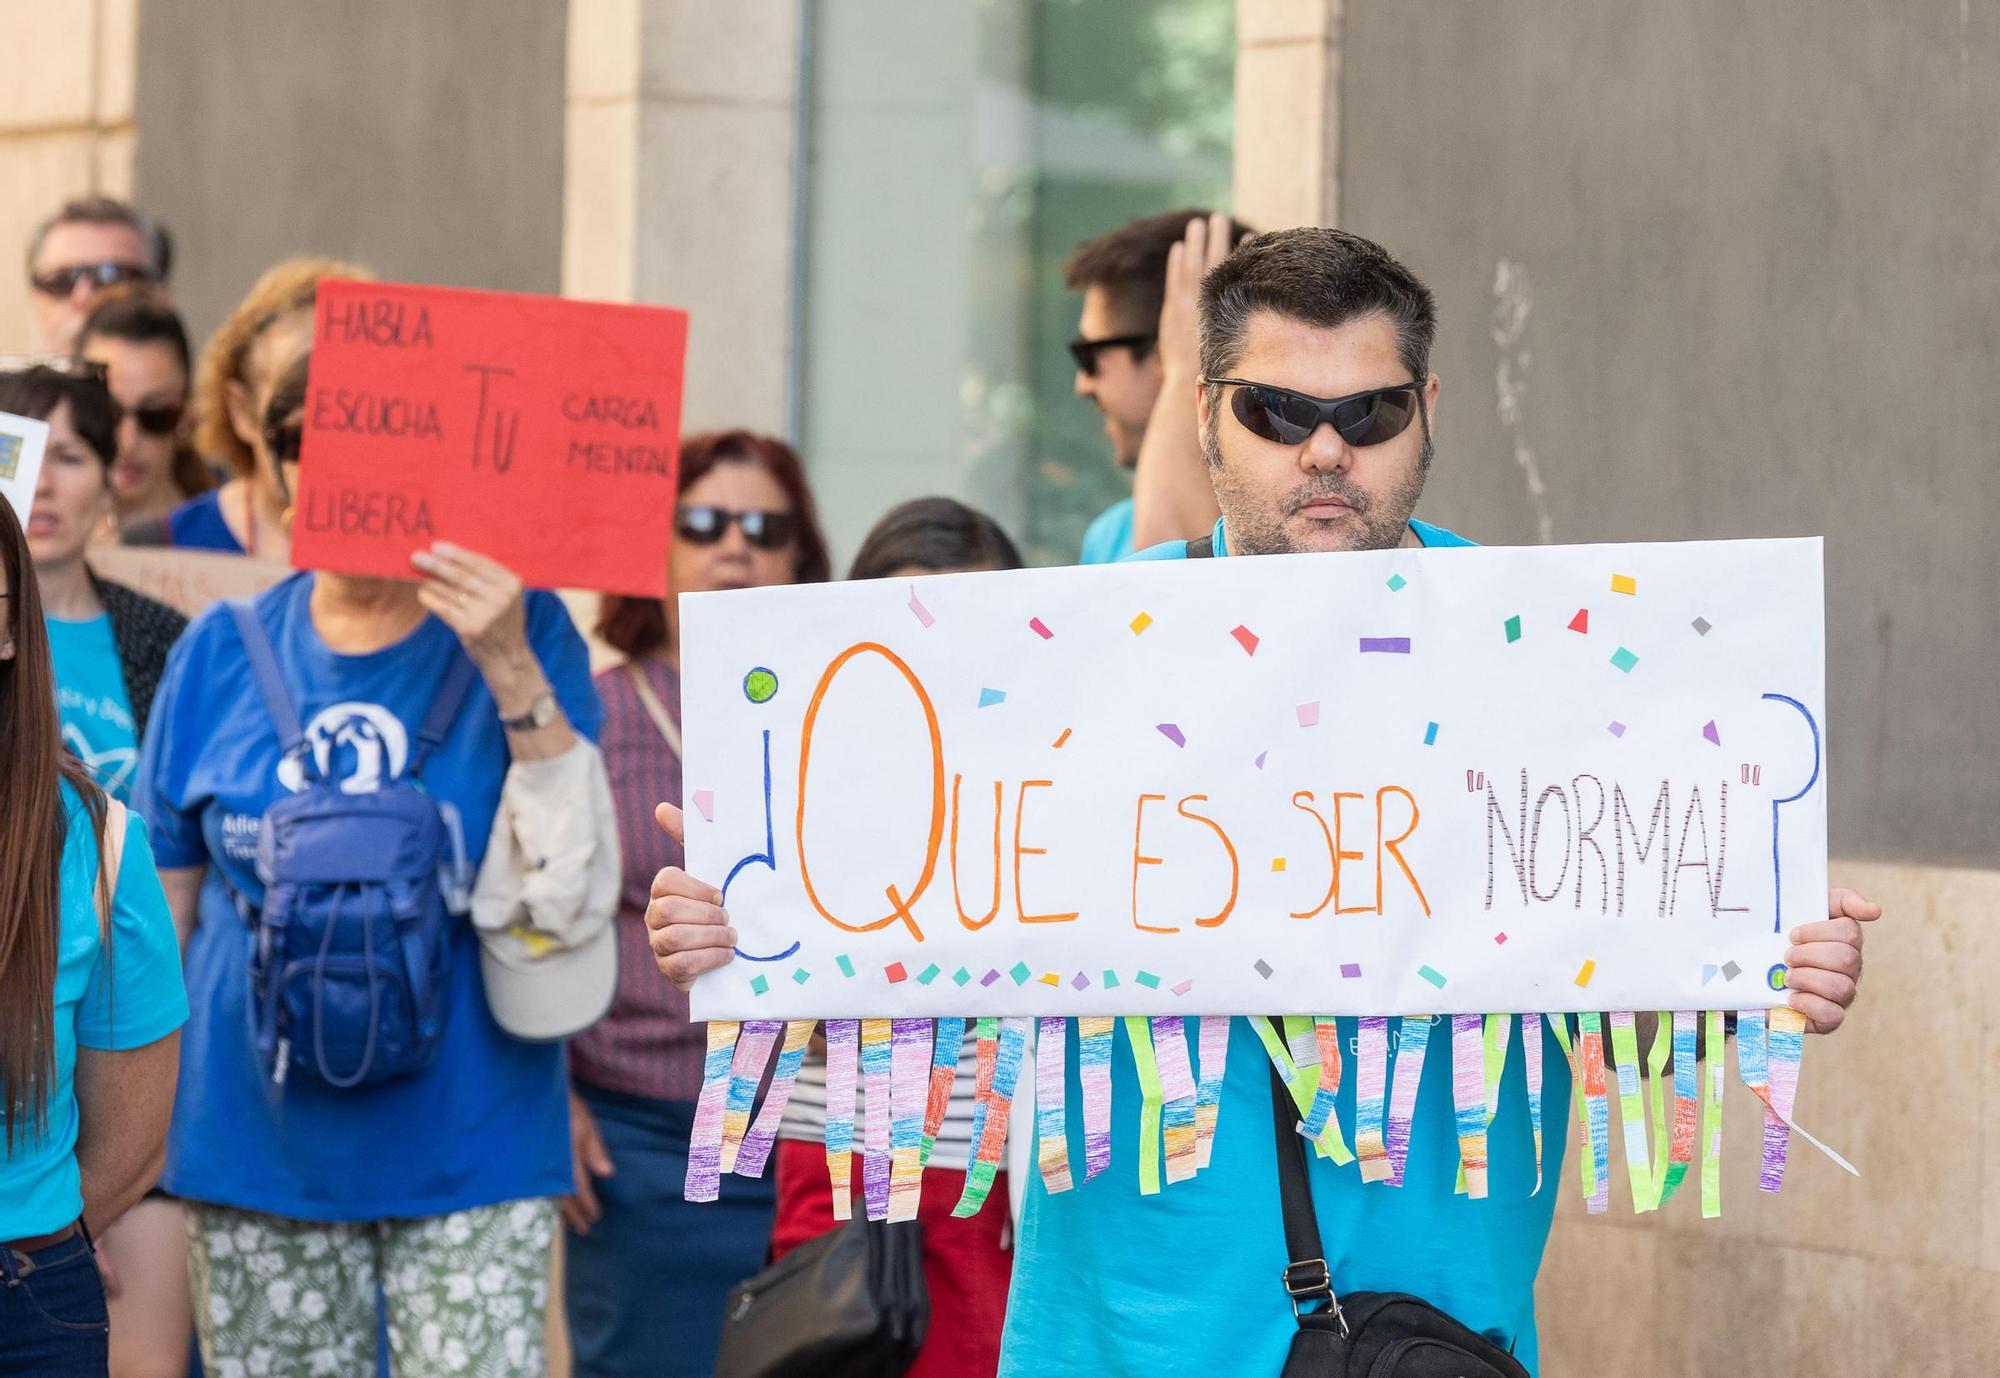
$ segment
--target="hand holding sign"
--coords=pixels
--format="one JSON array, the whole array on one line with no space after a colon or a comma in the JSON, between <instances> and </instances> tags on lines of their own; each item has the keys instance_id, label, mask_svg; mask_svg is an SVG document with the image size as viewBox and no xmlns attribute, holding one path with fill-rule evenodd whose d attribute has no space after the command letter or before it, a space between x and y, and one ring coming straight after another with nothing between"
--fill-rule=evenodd
<instances>
[{"instance_id":1,"label":"hand holding sign","mask_svg":"<svg viewBox=\"0 0 2000 1378\"><path fill-rule=\"evenodd\" d=\"M337 281L320 287L293 545L297 566L408 578L411 554L442 538L487 551L531 585L662 597L673 521L687 318L679 311L405 285Z\"/></svg>"}]
</instances>

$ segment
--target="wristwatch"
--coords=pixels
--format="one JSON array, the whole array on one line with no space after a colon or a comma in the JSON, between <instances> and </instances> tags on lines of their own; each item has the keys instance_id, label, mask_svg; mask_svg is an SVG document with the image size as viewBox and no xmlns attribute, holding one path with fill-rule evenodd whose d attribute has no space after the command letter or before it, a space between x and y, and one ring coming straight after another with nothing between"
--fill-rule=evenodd
<instances>
[{"instance_id":1,"label":"wristwatch","mask_svg":"<svg viewBox=\"0 0 2000 1378\"><path fill-rule=\"evenodd\" d=\"M525 713L516 717L501 719L501 724L506 731L513 732L533 731L548 726L557 720L559 712L558 704L552 692L544 690L534 699Z\"/></svg>"}]
</instances>

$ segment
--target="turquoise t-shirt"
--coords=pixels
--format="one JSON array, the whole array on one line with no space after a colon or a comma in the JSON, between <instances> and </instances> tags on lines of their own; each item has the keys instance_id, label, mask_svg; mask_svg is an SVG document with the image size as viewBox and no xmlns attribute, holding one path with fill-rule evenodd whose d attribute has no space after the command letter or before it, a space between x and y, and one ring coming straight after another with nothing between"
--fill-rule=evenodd
<instances>
[{"instance_id":1,"label":"turquoise t-shirt","mask_svg":"<svg viewBox=\"0 0 2000 1378\"><path fill-rule=\"evenodd\" d=\"M65 743L105 789L129 804L131 779L139 750L134 721L108 615L100 613L97 617L77 621L45 617L57 685L59 711Z\"/></svg>"},{"instance_id":2,"label":"turquoise t-shirt","mask_svg":"<svg viewBox=\"0 0 2000 1378\"><path fill-rule=\"evenodd\" d=\"M1137 1192L1139 1087L1122 1021L1115 1025L1113 1104L1112 1168L1097 1181L1054 1196L1030 1174L999 1367L1001 1375L1277 1374L1298 1327L1279 1279L1287 1261L1276 1181L1268 1058L1252 1029L1234 1019L1210 1167L1149 1197ZM1363 1184L1357 1167L1315 1158L1310 1169L1315 1206L1335 1292L1400 1291L1422 1297L1507 1346L1533 1373L1538 1359L1532 1292L1557 1199L1570 1101L1568 1067L1553 1036L1544 1038L1542 1181L1536 1182L1520 1039L1512 1039L1489 1141L1489 1197L1477 1201L1454 1194L1458 1162L1448 1021L1435 1020L1417 1099L1404 1185ZM1354 1144L1355 1020L1338 1020L1346 1060L1337 1110L1343 1137ZM1072 1161L1080 1161L1081 1096L1074 1039L1067 1048ZM1472 544L1440 527L1411 523L1426 546ZM1132 558L1185 559L1185 542L1171 542ZM1215 555L1228 554L1221 521L1214 529ZM1189 1048L1198 1046L1198 1023L1187 1020Z\"/></svg>"},{"instance_id":3,"label":"turquoise t-shirt","mask_svg":"<svg viewBox=\"0 0 2000 1378\"><path fill-rule=\"evenodd\" d=\"M113 899L110 939L105 941L96 902L99 862L97 841L82 799L66 784L61 792L68 826L60 867L60 927L54 1003L55 1057L44 1131L37 1135L27 1119L17 1123L11 1151L0 1146L0 1240L47 1234L76 1221L82 1210L80 1170L74 1153L80 1118L73 1081L79 1048L118 1052L146 1046L180 1029L188 1014L177 939L155 868L144 823L128 812L124 846Z\"/></svg>"},{"instance_id":4,"label":"turquoise t-shirt","mask_svg":"<svg viewBox=\"0 0 2000 1378\"><path fill-rule=\"evenodd\" d=\"M1116 562L1132 555L1134 547L1134 500L1128 497L1100 513L1088 526L1082 544L1079 563L1087 565Z\"/></svg>"}]
</instances>

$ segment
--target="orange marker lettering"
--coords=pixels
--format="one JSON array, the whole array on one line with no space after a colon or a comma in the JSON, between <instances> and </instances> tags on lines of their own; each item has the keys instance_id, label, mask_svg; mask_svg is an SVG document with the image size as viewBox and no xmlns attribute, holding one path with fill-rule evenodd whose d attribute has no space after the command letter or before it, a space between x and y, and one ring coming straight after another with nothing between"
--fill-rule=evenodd
<instances>
[{"instance_id":1,"label":"orange marker lettering","mask_svg":"<svg viewBox=\"0 0 2000 1378\"><path fill-rule=\"evenodd\" d=\"M1231 868L1230 888L1228 898L1220 911L1210 917L1194 919L1196 925L1202 927L1220 926L1229 916L1237 902L1240 877L1240 865L1236 851L1227 834L1213 819L1189 809L1187 805L1193 802L1207 802L1207 795L1196 794L1183 797L1177 805L1177 812L1184 818L1202 823L1213 830L1227 852Z\"/></svg>"},{"instance_id":2,"label":"orange marker lettering","mask_svg":"<svg viewBox=\"0 0 2000 1378\"><path fill-rule=\"evenodd\" d=\"M1144 855L1142 851L1143 813L1148 802L1165 802L1166 796L1159 794L1140 794L1136 807L1132 881L1132 920L1135 928L1144 931L1163 933L1175 933L1181 930L1177 927L1169 927L1150 925L1140 922L1138 916L1138 895L1141 865L1162 865L1162 858Z\"/></svg>"},{"instance_id":3,"label":"orange marker lettering","mask_svg":"<svg viewBox=\"0 0 2000 1378\"><path fill-rule=\"evenodd\" d=\"M1292 798L1293 806L1308 814L1319 826L1324 838L1330 865L1337 879L1336 848L1333 836L1323 816L1309 806L1315 798L1311 791L1297 791ZM1313 918L1325 910L1335 899L1335 878L1330 878L1328 890L1323 898L1314 906L1304 911L1292 911L1289 916L1297 919Z\"/></svg>"},{"instance_id":4,"label":"orange marker lettering","mask_svg":"<svg viewBox=\"0 0 2000 1378\"><path fill-rule=\"evenodd\" d=\"M1054 786L1050 780L1030 780L1021 782L1017 797L1016 823L1014 831L1013 866L1018 919L1023 923L1045 923L1073 921L1079 917L1079 912L1052 913L1031 915L1026 912L1021 879L1021 860L1024 855L1047 855L1047 848L1024 847L1020 839L1025 811L1025 795L1028 788L1046 788Z\"/></svg>"},{"instance_id":5,"label":"orange marker lettering","mask_svg":"<svg viewBox=\"0 0 2000 1378\"><path fill-rule=\"evenodd\" d=\"M967 929L976 931L992 921L998 914L1001 901L1001 833L1002 783L994 780L994 809L992 843L992 901L987 914L975 920L968 915L963 904L959 878L959 855L958 840L961 817L960 792L962 776L954 774L951 797L950 853L953 895L959 920Z\"/></svg>"},{"instance_id":6,"label":"orange marker lettering","mask_svg":"<svg viewBox=\"0 0 2000 1378\"><path fill-rule=\"evenodd\" d=\"M1386 849L1393 857L1414 890L1427 917L1433 913L1422 888L1400 848L1415 832L1420 816L1418 807L1413 795L1403 787L1391 785L1378 789L1376 796L1377 851L1376 860L1376 913L1383 913L1382 851ZM1383 827L1383 798L1390 793L1401 795L1409 803L1410 815L1408 826L1395 839L1385 839Z\"/></svg>"},{"instance_id":7,"label":"orange marker lettering","mask_svg":"<svg viewBox=\"0 0 2000 1378\"><path fill-rule=\"evenodd\" d=\"M1343 802L1348 799L1362 800L1365 796L1358 792L1336 792L1333 797L1334 831L1334 861L1333 890L1335 897L1335 913L1338 915L1379 912L1379 898L1376 906L1341 906L1338 901L1341 892L1340 873L1342 863L1347 859L1362 860L1366 855L1358 851L1347 851L1342 849L1343 824L1342 811Z\"/></svg>"}]
</instances>

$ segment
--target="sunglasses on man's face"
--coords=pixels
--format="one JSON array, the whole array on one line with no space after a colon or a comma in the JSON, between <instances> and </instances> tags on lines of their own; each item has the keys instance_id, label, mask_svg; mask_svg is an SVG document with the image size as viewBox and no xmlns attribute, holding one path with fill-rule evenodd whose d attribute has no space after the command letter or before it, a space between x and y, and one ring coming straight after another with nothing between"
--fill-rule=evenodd
<instances>
[{"instance_id":1,"label":"sunglasses on man's face","mask_svg":"<svg viewBox=\"0 0 2000 1378\"><path fill-rule=\"evenodd\" d=\"M1421 384L1414 381L1328 400L1282 388L1241 379L1219 378L1208 381L1233 388L1231 411L1247 431L1263 439L1288 446L1303 444L1321 425L1331 425L1348 445L1359 448L1380 444L1400 435L1419 411Z\"/></svg>"},{"instance_id":2,"label":"sunglasses on man's face","mask_svg":"<svg viewBox=\"0 0 2000 1378\"><path fill-rule=\"evenodd\" d=\"M1136 359L1144 348L1153 344L1157 336L1149 333L1108 337L1094 340L1081 337L1070 340L1067 347L1079 371L1088 377L1096 378L1101 352L1115 348L1126 348L1132 350Z\"/></svg>"},{"instance_id":3,"label":"sunglasses on man's face","mask_svg":"<svg viewBox=\"0 0 2000 1378\"><path fill-rule=\"evenodd\" d=\"M722 540L733 523L740 527L747 542L755 548L770 551L782 550L791 545L797 529L795 516L792 512L753 510L738 512L712 505L681 506L676 515L676 531L681 538L695 545L710 545Z\"/></svg>"},{"instance_id":4,"label":"sunglasses on man's face","mask_svg":"<svg viewBox=\"0 0 2000 1378\"><path fill-rule=\"evenodd\" d=\"M154 275L146 265L108 261L88 264L70 265L30 275L30 283L36 291L54 297L70 297L79 283L88 282L102 290L126 283L151 283Z\"/></svg>"}]
</instances>

